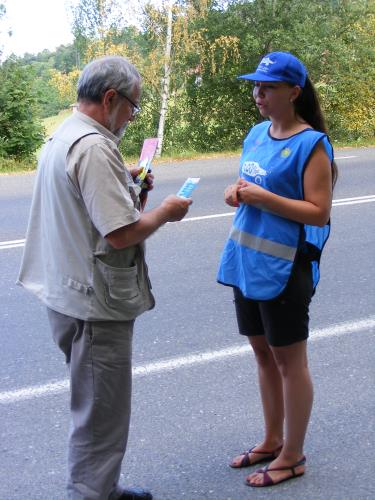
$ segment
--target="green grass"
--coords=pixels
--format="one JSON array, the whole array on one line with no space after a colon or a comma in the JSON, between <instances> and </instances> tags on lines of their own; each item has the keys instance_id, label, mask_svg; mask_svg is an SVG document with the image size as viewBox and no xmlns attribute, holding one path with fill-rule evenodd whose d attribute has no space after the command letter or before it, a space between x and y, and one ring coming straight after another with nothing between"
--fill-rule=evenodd
<instances>
[{"instance_id":1,"label":"green grass","mask_svg":"<svg viewBox=\"0 0 375 500\"><path fill-rule=\"evenodd\" d=\"M66 109L61 111L56 115L43 119L43 121L42 122L45 128L46 132L46 137L49 137L56 129L68 116L72 114L72 112L70 109Z\"/></svg>"},{"instance_id":2,"label":"green grass","mask_svg":"<svg viewBox=\"0 0 375 500\"><path fill-rule=\"evenodd\" d=\"M20 161L10 158L0 158L0 174L15 174L31 172L35 170L37 165L37 159L24 160Z\"/></svg>"},{"instance_id":3,"label":"green grass","mask_svg":"<svg viewBox=\"0 0 375 500\"><path fill-rule=\"evenodd\" d=\"M201 153L194 151L177 151L164 154L159 158L154 158L152 162L153 165L163 163L169 163L173 162L176 163L180 161L197 160L240 155L241 153L241 149L231 151L215 152L201 152ZM125 163L130 166L136 165L140 157L125 157Z\"/></svg>"},{"instance_id":4,"label":"green grass","mask_svg":"<svg viewBox=\"0 0 375 500\"><path fill-rule=\"evenodd\" d=\"M339 148L337 149L345 148L349 148L372 147L375 145L374 140L373 138L368 138L364 139L361 139L349 141L333 141L332 144L334 148Z\"/></svg>"}]
</instances>

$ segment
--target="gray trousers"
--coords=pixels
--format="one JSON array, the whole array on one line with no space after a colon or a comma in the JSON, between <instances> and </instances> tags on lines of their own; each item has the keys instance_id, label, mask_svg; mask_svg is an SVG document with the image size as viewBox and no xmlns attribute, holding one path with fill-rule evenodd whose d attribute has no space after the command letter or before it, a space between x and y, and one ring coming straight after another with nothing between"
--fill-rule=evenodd
<instances>
[{"instance_id":1,"label":"gray trousers","mask_svg":"<svg viewBox=\"0 0 375 500\"><path fill-rule=\"evenodd\" d=\"M132 342L134 321L122 322L89 322L66 316L47 308L48 316L55 342L64 353L70 370L71 408L72 423L69 441L68 464L68 499L73 500L115 500L121 491L118 485L122 460L126 449L131 409L131 372Z\"/></svg>"}]
</instances>

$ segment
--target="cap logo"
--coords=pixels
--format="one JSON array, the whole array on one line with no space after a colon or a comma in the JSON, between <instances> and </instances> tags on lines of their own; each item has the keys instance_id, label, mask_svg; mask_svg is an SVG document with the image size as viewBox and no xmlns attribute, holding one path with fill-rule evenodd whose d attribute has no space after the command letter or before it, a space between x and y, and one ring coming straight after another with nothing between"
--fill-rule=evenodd
<instances>
[{"instance_id":1,"label":"cap logo","mask_svg":"<svg viewBox=\"0 0 375 500\"><path fill-rule=\"evenodd\" d=\"M276 61L272 61L269 57L264 57L261 61L260 65L264 65L268 67L271 64L275 64Z\"/></svg>"},{"instance_id":2,"label":"cap logo","mask_svg":"<svg viewBox=\"0 0 375 500\"><path fill-rule=\"evenodd\" d=\"M273 82L271 81L287 82L294 85L299 85L302 89L305 85L307 76L307 72L302 62L290 53L286 52L272 52L263 56L254 73L239 76L238 78L255 81L262 81Z\"/></svg>"}]
</instances>

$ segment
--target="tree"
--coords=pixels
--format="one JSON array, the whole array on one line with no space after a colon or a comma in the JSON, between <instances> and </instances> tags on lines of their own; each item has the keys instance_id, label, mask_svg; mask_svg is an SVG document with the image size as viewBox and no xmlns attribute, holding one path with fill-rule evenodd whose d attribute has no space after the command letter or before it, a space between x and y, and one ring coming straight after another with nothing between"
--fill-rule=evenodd
<instances>
[{"instance_id":1,"label":"tree","mask_svg":"<svg viewBox=\"0 0 375 500\"><path fill-rule=\"evenodd\" d=\"M6 8L4 4L2 3L0 3L0 24L6 13ZM10 29L9 28L6 31L6 33L9 37L12 34ZM1 60L2 52L2 47L0 43L0 58ZM0 35L1 35L3 31L1 28L0 31Z\"/></svg>"},{"instance_id":2,"label":"tree","mask_svg":"<svg viewBox=\"0 0 375 500\"><path fill-rule=\"evenodd\" d=\"M163 145L165 121L170 91L171 54L172 48L172 18L173 0L169 0L167 11L167 31L165 44L164 61L164 74L163 79L161 100L160 115L157 136L158 140L158 145L155 156L160 157Z\"/></svg>"},{"instance_id":3,"label":"tree","mask_svg":"<svg viewBox=\"0 0 375 500\"><path fill-rule=\"evenodd\" d=\"M78 69L76 69L67 74L61 72L51 68L50 73L51 76L50 81L51 85L55 88L58 93L61 102L65 108L76 101L77 93L77 84L80 72Z\"/></svg>"},{"instance_id":4,"label":"tree","mask_svg":"<svg viewBox=\"0 0 375 500\"><path fill-rule=\"evenodd\" d=\"M33 76L28 69L22 66L16 61L9 60L0 67L0 108L2 111L0 115L0 155L5 156L13 157L17 159L26 159L31 157L35 151L42 143L44 139L43 129L37 117L37 97L33 85Z\"/></svg>"},{"instance_id":5,"label":"tree","mask_svg":"<svg viewBox=\"0 0 375 500\"><path fill-rule=\"evenodd\" d=\"M202 60L198 85L196 75L191 76L187 87L189 113L187 117L189 121L187 141L199 148L221 149L240 144L240 139L256 120L258 115L251 98L251 88L249 82L239 82L235 77L253 70L262 56L267 52L279 50L290 51L306 63L311 78L318 88L332 137L353 139L357 137L374 136L374 115L368 111L374 106L374 69L375 65L374 50L374 0L348 0L306 2L299 0L255 0L251 2L231 1L225 9L211 8L206 17L200 16L190 28L192 35L199 30L202 38L201 47L208 47L203 53L210 54L209 47L216 47L212 67ZM224 57L215 41L231 38L237 40L236 57ZM196 54L187 52L186 56L192 63L202 57L200 50L195 50ZM355 83L362 74L360 87Z\"/></svg>"},{"instance_id":6,"label":"tree","mask_svg":"<svg viewBox=\"0 0 375 500\"><path fill-rule=\"evenodd\" d=\"M143 28L145 38L148 42L148 52L141 62L141 73L148 91L148 96L152 96L153 119L157 118L159 140L165 150L170 152L179 148L181 143L185 149L198 149L202 144L204 149L209 147L205 127L201 136L202 115L193 123L191 119L192 112L196 117L195 103L190 100L188 88L202 86L202 74L209 70L222 75L230 62L235 63L238 58L238 38L230 35L230 26L227 30L229 34L217 32L211 40L206 37L207 23L213 13L221 14L214 2L206 0L195 0L173 4L169 3L167 8L158 8L151 4L145 6ZM213 110L212 101L207 109Z\"/></svg>"},{"instance_id":7,"label":"tree","mask_svg":"<svg viewBox=\"0 0 375 500\"><path fill-rule=\"evenodd\" d=\"M314 2L299 0L179 0L167 0L158 8L154 2L143 5L143 18L141 27L127 24L128 4L125 0L80 0L77 8L74 27L76 38L75 45L58 48L55 52L44 51L36 55L29 54L19 61L35 74L33 84L38 90L41 113L45 116L75 101L76 84L79 66L98 56L114 54L128 58L140 71L143 82L141 107L143 111L129 129L120 147L124 154L134 156L139 153L144 137L158 135L164 152L171 154L181 151L213 151L238 148L247 130L259 117L251 96L251 83L238 80L236 76L253 70L264 53L273 50L289 50L305 62L312 80L318 88L332 139L351 140L374 136L375 126L374 103L375 71L375 0L318 0Z\"/></svg>"},{"instance_id":8,"label":"tree","mask_svg":"<svg viewBox=\"0 0 375 500\"><path fill-rule=\"evenodd\" d=\"M79 60L77 66L80 67L81 63L85 56L89 44L95 40L100 40L105 52L108 45L112 44L114 38L121 30L124 25L124 21L121 9L117 0L80 0L77 6L72 8L73 18L72 32L75 40L74 44L76 48Z\"/></svg>"},{"instance_id":9,"label":"tree","mask_svg":"<svg viewBox=\"0 0 375 500\"><path fill-rule=\"evenodd\" d=\"M65 76L77 68L75 64L76 58L74 45L61 45L53 52L46 49L36 54L25 53L23 57L18 59L19 63L23 66L27 66L34 75L34 85L38 98L40 117L43 118L57 114L62 109L64 109L75 101L75 87L72 91L73 97L69 97L69 89L62 89L59 84L61 79L54 78L55 72ZM72 85L76 84L74 78Z\"/></svg>"}]
</instances>

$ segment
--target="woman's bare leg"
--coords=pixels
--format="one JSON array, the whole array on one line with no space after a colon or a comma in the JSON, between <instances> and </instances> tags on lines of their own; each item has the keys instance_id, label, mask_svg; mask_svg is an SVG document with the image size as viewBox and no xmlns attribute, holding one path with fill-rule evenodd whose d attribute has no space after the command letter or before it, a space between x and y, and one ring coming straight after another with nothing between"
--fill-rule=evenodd
<instances>
[{"instance_id":1,"label":"woman's bare leg","mask_svg":"<svg viewBox=\"0 0 375 500\"><path fill-rule=\"evenodd\" d=\"M277 449L283 442L284 403L283 398L283 389L281 376L278 368L275 362L274 356L264 336L253 336L248 338L254 351L257 363L260 391L263 409L265 428L264 440L253 449L258 450L272 451ZM233 459L232 466L237 466L242 462L243 454ZM249 458L251 463L260 458L260 454L250 454Z\"/></svg>"},{"instance_id":2,"label":"woman's bare leg","mask_svg":"<svg viewBox=\"0 0 375 500\"><path fill-rule=\"evenodd\" d=\"M308 368L306 348L306 341L302 341L285 347L271 347L275 361L281 374L283 387L285 418L285 428L286 434L283 448L279 456L271 462L269 469L280 467L291 466L298 462L303 456L303 446L308 423L310 417L313 399L313 388ZM276 482L292 475L291 471L285 471L281 472L269 472L271 478ZM256 484L262 483L264 478L262 474L253 473L247 479ZM305 467L302 465L295 469L296 474L302 473Z\"/></svg>"}]
</instances>

